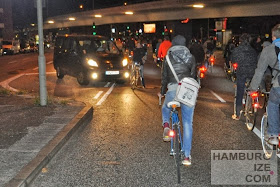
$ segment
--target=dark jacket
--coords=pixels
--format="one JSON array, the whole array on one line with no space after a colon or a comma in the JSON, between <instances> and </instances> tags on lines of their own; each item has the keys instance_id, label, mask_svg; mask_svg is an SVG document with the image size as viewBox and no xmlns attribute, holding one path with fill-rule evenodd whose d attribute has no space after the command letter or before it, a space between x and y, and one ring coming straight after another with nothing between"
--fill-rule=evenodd
<instances>
[{"instance_id":1,"label":"dark jacket","mask_svg":"<svg viewBox=\"0 0 280 187\"><path fill-rule=\"evenodd\" d=\"M255 70L257 66L257 53L254 48L253 49L249 43L246 44L242 43L240 45L233 50L231 59L233 63L238 63L237 72L236 71L237 78L240 77L245 77L252 78L254 74Z\"/></svg>"},{"instance_id":2,"label":"dark jacket","mask_svg":"<svg viewBox=\"0 0 280 187\"><path fill-rule=\"evenodd\" d=\"M191 45L190 50L191 53L195 58L197 65L200 66L204 61L205 55L202 45L197 43L195 43Z\"/></svg>"},{"instance_id":3,"label":"dark jacket","mask_svg":"<svg viewBox=\"0 0 280 187\"><path fill-rule=\"evenodd\" d=\"M146 52L144 48L143 47L141 48L135 48L133 52L133 61L136 62L140 63L142 66L143 64L142 58L146 55Z\"/></svg>"},{"instance_id":4,"label":"dark jacket","mask_svg":"<svg viewBox=\"0 0 280 187\"><path fill-rule=\"evenodd\" d=\"M185 77L190 77L196 79L196 64L195 59L191 53L190 52L188 48L183 45L179 45L185 43L185 38L182 36L178 35L172 40L172 44L173 46L168 50L167 54L169 57L172 65L179 79L180 80ZM165 61L163 64L162 76L161 85L161 93L162 95L166 93L167 87L169 88L170 85L176 85L178 84L168 64L165 59Z\"/></svg>"}]
</instances>

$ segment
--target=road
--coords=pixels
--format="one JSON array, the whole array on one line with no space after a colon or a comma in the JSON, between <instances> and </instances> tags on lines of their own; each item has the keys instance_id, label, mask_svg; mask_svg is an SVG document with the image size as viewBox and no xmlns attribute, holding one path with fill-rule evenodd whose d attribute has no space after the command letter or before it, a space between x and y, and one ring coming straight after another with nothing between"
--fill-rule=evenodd
<instances>
[{"instance_id":1,"label":"road","mask_svg":"<svg viewBox=\"0 0 280 187\"><path fill-rule=\"evenodd\" d=\"M158 102L157 93L160 89L160 70L150 59L145 66L146 89L139 88L133 91L127 83L123 84L102 82L98 84L81 87L74 78L67 76L61 81L57 80L55 74L47 75L48 93L60 97L70 98L89 103L94 106L94 116L92 122L79 131L71 138L34 181L32 186L117 186L179 186L177 183L175 166L173 158L169 156L169 143L162 142L161 112ZM193 127L192 166L181 168L182 173L181 186L211 186L211 150L262 150L261 141L255 133L247 130L243 118L239 121L232 120L234 91L234 84L225 78L223 70L223 60L221 51L216 51L217 60L212 73L208 73L199 92L197 104L195 109ZM30 55L30 63L18 62L24 58L20 55L0 58L1 62L10 71L34 72L36 67L36 55ZM24 84L16 85L11 81L10 85L20 90L37 91L29 81L37 81L36 75L25 75L20 77ZM1 80L12 77L1 68ZM17 63L24 64L23 69L12 68ZM46 54L47 63L52 61L52 53ZM47 67L47 72L54 72L51 62Z\"/></svg>"}]
</instances>

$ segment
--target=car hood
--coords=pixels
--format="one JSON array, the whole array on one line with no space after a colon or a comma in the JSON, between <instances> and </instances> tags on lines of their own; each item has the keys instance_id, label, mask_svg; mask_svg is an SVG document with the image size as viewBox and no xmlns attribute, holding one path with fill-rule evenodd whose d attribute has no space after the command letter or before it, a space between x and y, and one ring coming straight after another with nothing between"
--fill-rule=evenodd
<instances>
[{"instance_id":1,"label":"car hood","mask_svg":"<svg viewBox=\"0 0 280 187\"><path fill-rule=\"evenodd\" d=\"M118 69L123 67L122 62L122 61L124 58L124 56L120 54L115 54L99 53L95 53L93 54L88 54L86 58L95 60L100 68L111 69Z\"/></svg>"}]
</instances>

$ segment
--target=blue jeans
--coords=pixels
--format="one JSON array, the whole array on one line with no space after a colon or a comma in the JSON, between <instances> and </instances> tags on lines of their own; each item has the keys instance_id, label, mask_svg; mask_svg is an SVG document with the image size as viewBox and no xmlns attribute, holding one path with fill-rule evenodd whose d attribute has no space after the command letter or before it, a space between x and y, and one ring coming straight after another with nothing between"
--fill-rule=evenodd
<instances>
[{"instance_id":1,"label":"blue jeans","mask_svg":"<svg viewBox=\"0 0 280 187\"><path fill-rule=\"evenodd\" d=\"M277 135L278 137L279 132L280 116L279 112L280 98L280 87L275 88L274 86L270 91L268 104L267 108L268 120L269 127L268 129L268 133L272 135Z\"/></svg>"},{"instance_id":2,"label":"blue jeans","mask_svg":"<svg viewBox=\"0 0 280 187\"><path fill-rule=\"evenodd\" d=\"M191 152L192 141L193 127L193 121L194 107L190 107L181 103L181 112L183 128L183 141L182 150L186 157L189 157ZM175 97L176 93L176 90L172 91L169 91L166 93L165 100L162 107L162 118L163 124L166 122L170 124L170 118L171 108L168 108L167 106L168 102L173 101Z\"/></svg>"}]
</instances>

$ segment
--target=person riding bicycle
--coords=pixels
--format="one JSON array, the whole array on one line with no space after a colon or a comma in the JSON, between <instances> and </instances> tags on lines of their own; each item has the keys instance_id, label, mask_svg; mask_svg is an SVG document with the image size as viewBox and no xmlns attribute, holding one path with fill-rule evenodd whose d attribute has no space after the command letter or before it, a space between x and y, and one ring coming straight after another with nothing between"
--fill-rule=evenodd
<instances>
[{"instance_id":1,"label":"person riding bicycle","mask_svg":"<svg viewBox=\"0 0 280 187\"><path fill-rule=\"evenodd\" d=\"M205 54L205 67L208 68L209 64L208 60L214 53L215 46L213 42L212 38L210 38L204 42L203 47Z\"/></svg>"},{"instance_id":2,"label":"person riding bicycle","mask_svg":"<svg viewBox=\"0 0 280 187\"><path fill-rule=\"evenodd\" d=\"M143 88L145 88L144 73L144 65L146 58L146 51L144 47L143 49L143 44L142 46L140 42L137 42L136 47L133 52L133 60L134 66L136 63L140 64L140 75L141 81Z\"/></svg>"},{"instance_id":3,"label":"person riding bicycle","mask_svg":"<svg viewBox=\"0 0 280 187\"><path fill-rule=\"evenodd\" d=\"M195 59L187 47L182 50L176 50L176 46L186 46L186 41L185 37L181 36L182 35L177 35L172 41L172 47L168 50L167 54L169 57L172 65L179 79L186 77L190 77L196 79L196 63ZM168 64L169 63L164 63L163 66L161 81L161 91L159 96L163 96L166 92L165 99L164 103L162 106L162 125L164 130L163 135L163 141L170 141L169 133L170 131L170 116L171 108L168 108L167 105L169 102L174 100L178 84ZM191 155L190 155L192 143L192 134L193 130L192 125L193 121L194 107L190 107L181 103L181 109L183 129L183 143L182 150L184 154L185 158L182 162L185 165L191 165ZM166 93L167 88L168 90Z\"/></svg>"},{"instance_id":4,"label":"person riding bicycle","mask_svg":"<svg viewBox=\"0 0 280 187\"><path fill-rule=\"evenodd\" d=\"M272 68L272 76L273 74L272 83L272 87L270 91L268 103L267 107L268 119L269 128L268 126L268 132L271 136L269 139L269 143L277 145L279 142L278 138L279 132L279 123L280 125L279 116L280 94L280 55L279 51L280 45L280 24L278 24L272 28L272 37L273 43L262 50L255 73L251 82L249 89L253 91L253 90L257 90L260 84L264 74L268 66Z\"/></svg>"},{"instance_id":5,"label":"person riding bicycle","mask_svg":"<svg viewBox=\"0 0 280 187\"><path fill-rule=\"evenodd\" d=\"M237 78L236 81L237 92L236 93L236 110L232 116L232 119L237 120L241 119L240 118L240 112L242 108L242 99L244 94L245 88L245 84L247 79L251 80L254 74L257 64L257 54L254 48L252 48L249 42L250 40L250 35L246 33L245 33L240 36L240 45L233 50L232 55L232 62L237 63L238 67L236 73Z\"/></svg>"}]
</instances>

